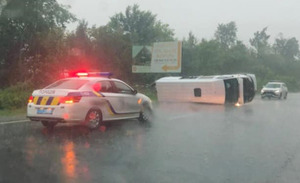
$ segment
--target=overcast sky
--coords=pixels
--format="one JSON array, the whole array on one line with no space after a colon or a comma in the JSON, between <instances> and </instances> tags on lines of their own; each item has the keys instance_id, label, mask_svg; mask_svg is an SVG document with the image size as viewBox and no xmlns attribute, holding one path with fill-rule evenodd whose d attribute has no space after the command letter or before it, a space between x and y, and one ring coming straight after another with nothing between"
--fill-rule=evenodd
<instances>
[{"instance_id":1,"label":"overcast sky","mask_svg":"<svg viewBox=\"0 0 300 183\"><path fill-rule=\"evenodd\" d=\"M169 24L172 29L174 29L175 35L178 39L182 39L183 37L187 37L189 32L192 31L198 39L204 38L209 39L213 38L217 25L221 23L227 23L231 21L235 21L238 29L238 38L244 41L247 45L250 39L256 31L261 30L265 27L269 27L267 33L271 34L270 42L273 42L281 31L286 38L295 37L300 41L300 0L58 0L59 3L71 6L70 11L80 19L84 19L88 21L90 25L104 25L108 23L110 17L119 12L124 12L128 5L138 4L141 10L148 10L157 15L157 18L163 22ZM69 27L74 29L74 25Z\"/></svg>"}]
</instances>

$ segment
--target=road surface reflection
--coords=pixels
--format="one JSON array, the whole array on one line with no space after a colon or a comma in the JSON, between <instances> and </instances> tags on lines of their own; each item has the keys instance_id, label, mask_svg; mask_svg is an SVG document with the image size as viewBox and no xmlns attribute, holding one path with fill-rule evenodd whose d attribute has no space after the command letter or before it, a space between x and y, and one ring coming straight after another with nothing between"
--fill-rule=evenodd
<instances>
[{"instance_id":1,"label":"road surface reflection","mask_svg":"<svg viewBox=\"0 0 300 183\"><path fill-rule=\"evenodd\" d=\"M68 141L64 144L63 148L64 154L62 158L61 157L61 161L63 168L64 175L65 175L67 179L70 178L76 178L76 175L78 174L75 174L76 170L76 166L78 161L77 161L75 152L74 151L74 143L72 141Z\"/></svg>"}]
</instances>

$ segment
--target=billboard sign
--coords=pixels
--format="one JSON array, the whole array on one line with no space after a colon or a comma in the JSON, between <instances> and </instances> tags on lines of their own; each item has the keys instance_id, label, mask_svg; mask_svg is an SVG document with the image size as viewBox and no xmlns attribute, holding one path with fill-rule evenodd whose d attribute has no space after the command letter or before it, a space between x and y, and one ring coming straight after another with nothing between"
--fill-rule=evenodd
<instances>
[{"instance_id":1,"label":"billboard sign","mask_svg":"<svg viewBox=\"0 0 300 183\"><path fill-rule=\"evenodd\" d=\"M180 73L181 71L181 60L182 46L182 42L177 41L175 42L158 42L153 44L153 46L133 46L132 53L133 60L132 71L134 73Z\"/></svg>"}]
</instances>

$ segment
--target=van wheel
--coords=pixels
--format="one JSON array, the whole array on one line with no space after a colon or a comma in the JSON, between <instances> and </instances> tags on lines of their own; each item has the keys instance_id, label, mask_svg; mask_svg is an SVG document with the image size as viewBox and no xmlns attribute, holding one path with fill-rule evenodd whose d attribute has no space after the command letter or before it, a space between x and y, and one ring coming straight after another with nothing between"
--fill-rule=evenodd
<instances>
[{"instance_id":1,"label":"van wheel","mask_svg":"<svg viewBox=\"0 0 300 183\"><path fill-rule=\"evenodd\" d=\"M56 127L57 122L41 121L42 125L48 129L53 129L54 127L55 125Z\"/></svg>"},{"instance_id":2,"label":"van wheel","mask_svg":"<svg viewBox=\"0 0 300 183\"><path fill-rule=\"evenodd\" d=\"M99 127L102 123L102 114L100 110L95 109L92 109L87 113L86 117L85 122L89 129L94 130L98 128L99 128Z\"/></svg>"},{"instance_id":3,"label":"van wheel","mask_svg":"<svg viewBox=\"0 0 300 183\"><path fill-rule=\"evenodd\" d=\"M153 121L154 115L152 109L147 105L146 104L143 108L143 109L140 113L140 115L138 119L140 122L149 122Z\"/></svg>"}]
</instances>

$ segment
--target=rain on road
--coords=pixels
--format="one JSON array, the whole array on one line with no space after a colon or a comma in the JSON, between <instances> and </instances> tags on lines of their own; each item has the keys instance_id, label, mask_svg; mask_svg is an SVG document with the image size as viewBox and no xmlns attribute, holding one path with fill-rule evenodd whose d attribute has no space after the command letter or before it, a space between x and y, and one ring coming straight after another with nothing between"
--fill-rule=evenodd
<instances>
[{"instance_id":1,"label":"rain on road","mask_svg":"<svg viewBox=\"0 0 300 183\"><path fill-rule=\"evenodd\" d=\"M140 182L193 182L216 183L265 183L300 182L300 98L300 94L290 94L287 100L261 100L258 96L250 103L238 108L230 106L191 104L161 104L156 107L156 120L149 124L140 124L135 120L108 122L97 131L90 132L86 127L73 125L57 125L53 131L46 130L40 123L30 122L9 123L0 125L0 182L119 182L123 183Z\"/></svg>"}]
</instances>

